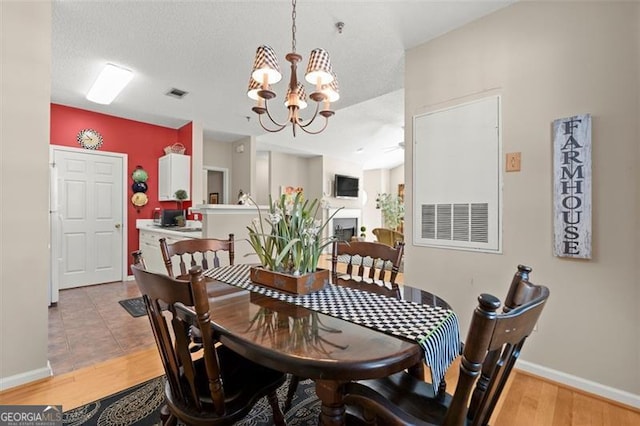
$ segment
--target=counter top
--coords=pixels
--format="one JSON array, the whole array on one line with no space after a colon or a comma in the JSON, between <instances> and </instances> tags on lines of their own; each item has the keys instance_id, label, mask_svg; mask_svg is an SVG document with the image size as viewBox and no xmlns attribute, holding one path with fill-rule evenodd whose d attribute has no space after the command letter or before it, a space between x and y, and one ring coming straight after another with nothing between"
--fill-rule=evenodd
<instances>
[{"instance_id":1,"label":"counter top","mask_svg":"<svg viewBox=\"0 0 640 426\"><path fill-rule=\"evenodd\" d=\"M204 214L257 214L257 209L264 210L268 210L270 206L262 205L258 206L254 205L223 204L222 204L203 204L192 207L192 212Z\"/></svg>"},{"instance_id":2,"label":"counter top","mask_svg":"<svg viewBox=\"0 0 640 426\"><path fill-rule=\"evenodd\" d=\"M184 227L163 227L155 225L151 219L139 219L135 221L137 230L156 232L167 235L185 238L202 238L202 223L199 221L187 221L186 226Z\"/></svg>"}]
</instances>

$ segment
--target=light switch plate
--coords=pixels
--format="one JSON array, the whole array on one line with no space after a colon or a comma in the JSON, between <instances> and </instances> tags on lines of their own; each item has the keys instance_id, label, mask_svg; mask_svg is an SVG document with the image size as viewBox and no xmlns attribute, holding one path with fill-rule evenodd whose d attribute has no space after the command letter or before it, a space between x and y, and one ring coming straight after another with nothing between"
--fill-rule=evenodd
<instances>
[{"instance_id":1,"label":"light switch plate","mask_svg":"<svg viewBox=\"0 0 640 426\"><path fill-rule=\"evenodd\" d=\"M513 153L507 153L506 156L506 170L507 172L511 172L520 171L521 169L521 154L520 152L517 152Z\"/></svg>"}]
</instances>

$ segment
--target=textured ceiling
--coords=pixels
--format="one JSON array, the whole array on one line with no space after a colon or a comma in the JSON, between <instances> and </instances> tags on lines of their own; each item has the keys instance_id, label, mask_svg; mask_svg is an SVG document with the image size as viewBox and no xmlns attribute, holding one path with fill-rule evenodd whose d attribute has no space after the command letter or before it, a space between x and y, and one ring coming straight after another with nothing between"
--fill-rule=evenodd
<instances>
[{"instance_id":1,"label":"textured ceiling","mask_svg":"<svg viewBox=\"0 0 640 426\"><path fill-rule=\"evenodd\" d=\"M270 149L307 155L317 154L349 159L362 165L365 169L393 167L403 162L403 149L391 149L404 139L403 85L404 51L507 5L515 0L495 1L339 1L299 0L297 7L297 50L304 58L297 75L302 78L311 48L322 47L329 51L334 69L339 78L341 99L332 106L337 111L325 132L317 136L301 135L293 139L290 128L274 134L265 134L259 126L246 90L256 47L261 44L271 44L278 56L284 79L273 87L279 97L271 102L276 118L285 118L285 107L279 108L289 74L284 57L291 49L291 3L286 1L88 1L54 0L53 8L52 102L175 128L193 120L201 122L207 138L228 142L250 135L256 135L259 149ZM103 106L88 101L83 97L103 66L108 61L134 70L135 78L111 105ZM173 87L189 93L181 100L164 95ZM334 25L339 20L346 24L341 35Z\"/></svg>"}]
</instances>

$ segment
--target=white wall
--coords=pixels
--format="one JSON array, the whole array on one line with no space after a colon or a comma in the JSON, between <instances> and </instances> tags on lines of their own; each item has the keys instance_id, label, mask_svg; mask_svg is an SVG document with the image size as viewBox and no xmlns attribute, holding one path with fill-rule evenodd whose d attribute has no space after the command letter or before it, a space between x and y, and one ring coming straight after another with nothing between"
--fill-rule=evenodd
<instances>
[{"instance_id":1,"label":"white wall","mask_svg":"<svg viewBox=\"0 0 640 426\"><path fill-rule=\"evenodd\" d=\"M254 137L247 137L232 143L232 163L230 168L231 176L231 192L229 198L229 204L235 204L240 190L244 193L255 194L255 160L256 156L255 145L255 141Z\"/></svg>"},{"instance_id":2,"label":"white wall","mask_svg":"<svg viewBox=\"0 0 640 426\"><path fill-rule=\"evenodd\" d=\"M323 158L320 156L308 158L307 163L309 180L307 184L308 188L308 193L306 187L304 192L307 192L309 198L322 200L324 195L324 179L322 178L323 174Z\"/></svg>"},{"instance_id":3,"label":"white wall","mask_svg":"<svg viewBox=\"0 0 640 426\"><path fill-rule=\"evenodd\" d=\"M366 240L371 241L376 241L376 237L372 234L372 230L376 228L382 227L382 221L381 210L376 208L376 201L377 195L388 191L389 179L389 169L373 169L364 171L363 178L364 181L363 186L367 194L367 201L362 210L362 224L367 227L366 234Z\"/></svg>"},{"instance_id":4,"label":"white wall","mask_svg":"<svg viewBox=\"0 0 640 426\"><path fill-rule=\"evenodd\" d=\"M0 114L2 118L0 146L0 390L50 375L47 361L48 319L47 311L50 275L48 246L50 239L48 211L49 183L49 160L51 76L51 4L47 2L4 2L0 3L0 67L2 71L1 86L2 99ZM21 182L29 182L28 197Z\"/></svg>"},{"instance_id":5,"label":"white wall","mask_svg":"<svg viewBox=\"0 0 640 426\"><path fill-rule=\"evenodd\" d=\"M229 143L218 142L211 139L205 139L203 143L203 160L202 165L206 166L231 169L232 163L232 157L233 145Z\"/></svg>"},{"instance_id":6,"label":"white wall","mask_svg":"<svg viewBox=\"0 0 640 426\"><path fill-rule=\"evenodd\" d=\"M309 176L308 158L300 157L294 155L277 152L271 152L270 157L270 193L274 199L280 196L283 187L289 186L300 187L304 188L305 199L313 199L317 197L309 193L309 183L313 180L313 176Z\"/></svg>"},{"instance_id":7,"label":"white wall","mask_svg":"<svg viewBox=\"0 0 640 426\"><path fill-rule=\"evenodd\" d=\"M518 263L533 266L532 281L548 285L552 293L537 328L523 349L522 359L562 374L635 394L640 394L639 276L636 269L639 256L639 133L640 39L638 2L520 2L407 52L405 70L406 141L412 140L412 116L493 92L502 95L502 152L522 152L522 172L504 174L503 255L489 254L412 246L406 248L405 281L432 291L446 299L459 314L464 334L478 295L484 291L503 298ZM593 259L587 261L553 257L551 125L554 119L590 112L593 117ZM412 163L405 163L407 218L412 214ZM406 221L404 234L411 236L411 221ZM412 144L406 143L407 157L412 159Z\"/></svg>"},{"instance_id":8,"label":"white wall","mask_svg":"<svg viewBox=\"0 0 640 426\"><path fill-rule=\"evenodd\" d=\"M405 183L405 171L404 164L402 164L389 170L389 187L387 192L393 194L397 195L398 191L398 185Z\"/></svg>"},{"instance_id":9,"label":"white wall","mask_svg":"<svg viewBox=\"0 0 640 426\"><path fill-rule=\"evenodd\" d=\"M270 157L271 153L267 151L258 151L256 154L256 173L255 192L254 201L259 205L266 205L268 204L270 189Z\"/></svg>"},{"instance_id":10,"label":"white wall","mask_svg":"<svg viewBox=\"0 0 640 426\"><path fill-rule=\"evenodd\" d=\"M331 206L331 208L336 208L343 207L349 209L358 209L362 208L362 203L360 198L356 199L347 199L334 197L334 192L333 187L335 174L340 174L360 178L359 184L361 188L363 184L363 171L359 164L337 159L325 157L323 160L323 182L325 194L325 198Z\"/></svg>"}]
</instances>

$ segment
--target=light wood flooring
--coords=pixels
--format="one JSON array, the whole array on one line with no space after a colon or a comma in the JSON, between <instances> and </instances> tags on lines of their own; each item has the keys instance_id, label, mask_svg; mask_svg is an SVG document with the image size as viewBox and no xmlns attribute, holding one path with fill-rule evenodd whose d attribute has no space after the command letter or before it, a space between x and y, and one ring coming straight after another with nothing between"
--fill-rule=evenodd
<instances>
[{"instance_id":1,"label":"light wood flooring","mask_svg":"<svg viewBox=\"0 0 640 426\"><path fill-rule=\"evenodd\" d=\"M62 405L65 411L114 393L163 374L162 367L146 317L132 318L116 301L139 295L134 282L123 282L62 291L59 304L50 314L50 355L55 376L0 392L0 404L33 404ZM625 426L640 425L640 410L627 407L516 370L512 375L494 415L492 426L581 426L588 425ZM458 366L456 362L447 373L448 392L453 392L457 378Z\"/></svg>"},{"instance_id":2,"label":"light wood flooring","mask_svg":"<svg viewBox=\"0 0 640 426\"><path fill-rule=\"evenodd\" d=\"M640 411L613 403L527 374L516 370L507 385L506 389L493 417L492 426L599 426L631 426L640 424ZM150 348L137 352L32 383L0 393L0 404L62 404L64 410L68 410L161 375L163 370L155 348ZM448 391L452 392L456 382L458 366L456 362L447 374Z\"/></svg>"}]
</instances>

